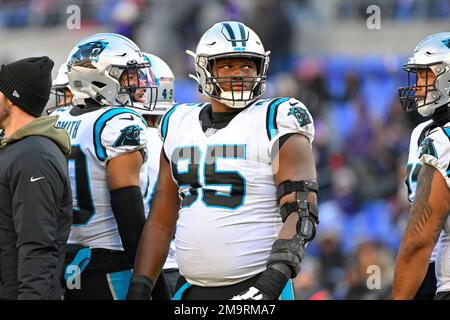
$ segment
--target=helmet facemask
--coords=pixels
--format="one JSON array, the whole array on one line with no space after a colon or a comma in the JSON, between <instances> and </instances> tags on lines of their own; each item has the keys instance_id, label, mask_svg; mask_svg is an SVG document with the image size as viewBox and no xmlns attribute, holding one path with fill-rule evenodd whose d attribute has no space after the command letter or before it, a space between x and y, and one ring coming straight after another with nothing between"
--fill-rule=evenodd
<instances>
[{"instance_id":1,"label":"helmet facemask","mask_svg":"<svg viewBox=\"0 0 450 320\"><path fill-rule=\"evenodd\" d=\"M143 63L139 64L131 62L126 65L128 66L115 65L111 65L109 72L109 75L117 81L120 87L115 97L115 101L121 106L124 106L144 111L150 110L154 109L157 99L158 91L152 71L149 63Z\"/></svg>"},{"instance_id":2,"label":"helmet facemask","mask_svg":"<svg viewBox=\"0 0 450 320\"><path fill-rule=\"evenodd\" d=\"M416 110L423 116L431 116L434 112L435 109L443 105L441 98L442 96L437 84L439 80L440 76L444 74L446 69L442 63L433 63L429 64L407 64L402 67L408 73L408 85L404 87L400 87L398 90L401 104L406 112L410 112ZM425 84L419 84L419 72L425 72ZM435 76L434 80L430 83L429 79L429 74L431 73ZM417 92L421 92L420 96Z\"/></svg>"},{"instance_id":3,"label":"helmet facemask","mask_svg":"<svg viewBox=\"0 0 450 320\"><path fill-rule=\"evenodd\" d=\"M196 58L197 72L201 84L203 79L205 80L201 86L201 91L206 95L232 108L243 108L251 101L256 99L264 93L266 82L266 75L270 57L262 55L241 52L239 53L228 53L206 57L201 55ZM221 59L232 59L239 58L247 59L255 63L257 72L255 76L235 76L217 77L213 75L213 66L217 65L217 61Z\"/></svg>"},{"instance_id":4,"label":"helmet facemask","mask_svg":"<svg viewBox=\"0 0 450 320\"><path fill-rule=\"evenodd\" d=\"M72 98L73 96L71 91L67 84L63 85L52 85L51 90L51 97L54 97L54 99L50 99L49 102L50 107L44 109L45 113L48 115L59 108L72 105Z\"/></svg>"},{"instance_id":5,"label":"helmet facemask","mask_svg":"<svg viewBox=\"0 0 450 320\"><path fill-rule=\"evenodd\" d=\"M51 89L51 94L55 95L56 105L58 107L70 105L71 105L72 101L72 95L70 90L67 85L53 85Z\"/></svg>"},{"instance_id":6,"label":"helmet facemask","mask_svg":"<svg viewBox=\"0 0 450 320\"><path fill-rule=\"evenodd\" d=\"M44 110L48 115L55 110L65 106L71 106L72 102L73 95L69 83L67 61L62 64L58 70L56 77L52 82L51 91L51 95L47 106Z\"/></svg>"}]
</instances>

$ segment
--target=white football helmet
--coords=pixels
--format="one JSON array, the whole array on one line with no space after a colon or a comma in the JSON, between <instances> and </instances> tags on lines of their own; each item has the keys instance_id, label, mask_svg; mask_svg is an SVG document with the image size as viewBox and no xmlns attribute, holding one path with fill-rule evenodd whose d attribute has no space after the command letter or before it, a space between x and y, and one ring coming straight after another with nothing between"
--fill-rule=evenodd
<instances>
[{"instance_id":1,"label":"white football helmet","mask_svg":"<svg viewBox=\"0 0 450 320\"><path fill-rule=\"evenodd\" d=\"M414 51L413 55L403 67L404 70L408 72L408 86L399 88L400 101L406 112L417 110L424 117L433 115L436 109L442 106L450 104L450 32L443 32L430 35L418 44ZM436 80L432 83L428 83L428 74L426 74L427 80L426 85L418 85L417 71L424 70L427 72L433 72ZM425 97L416 97L415 90L423 86L425 90ZM411 79L411 74L415 75L415 79Z\"/></svg>"},{"instance_id":2,"label":"white football helmet","mask_svg":"<svg viewBox=\"0 0 450 320\"><path fill-rule=\"evenodd\" d=\"M67 61L63 63L58 70L57 76L56 77L53 81L52 84L52 88L70 88L69 84L68 71L67 65Z\"/></svg>"},{"instance_id":3,"label":"white football helmet","mask_svg":"<svg viewBox=\"0 0 450 320\"><path fill-rule=\"evenodd\" d=\"M55 79L52 81L51 94L52 99L49 100L46 107L43 112L43 114L49 114L60 107L70 105L72 102L72 96L70 87L69 82L68 75L67 60L59 68Z\"/></svg>"},{"instance_id":4,"label":"white football helmet","mask_svg":"<svg viewBox=\"0 0 450 320\"><path fill-rule=\"evenodd\" d=\"M174 85L175 77L172 71L166 62L157 56L152 54L143 52L144 58L146 61L150 63L153 74L154 75L156 84L158 88L158 92L156 104L154 107L142 112L142 114L147 115L162 115L172 107L174 103Z\"/></svg>"},{"instance_id":5,"label":"white football helmet","mask_svg":"<svg viewBox=\"0 0 450 320\"><path fill-rule=\"evenodd\" d=\"M189 50L185 51L195 59L195 65L196 75L189 75L199 83L199 91L203 94L233 108L243 108L250 102L261 96L265 92L266 78L269 62L269 57L270 51L265 51L262 43L257 34L241 22L231 21L221 22L216 24L204 33L199 42L195 53ZM248 58L255 62L257 67L257 77L229 77L217 78L212 75L212 67L216 60L223 58ZM229 83L232 91L224 91L218 83ZM241 85L242 89L238 92L232 89L233 82ZM244 83L250 82L252 90L249 91L244 89Z\"/></svg>"},{"instance_id":6,"label":"white football helmet","mask_svg":"<svg viewBox=\"0 0 450 320\"><path fill-rule=\"evenodd\" d=\"M135 43L123 36L110 33L100 33L87 38L81 41L74 47L69 55L68 68L69 85L74 96L74 104L86 104L85 99L91 98L102 105L130 107L140 112L152 108L156 102L157 89L154 77L149 63L145 61L141 51Z\"/></svg>"},{"instance_id":7,"label":"white football helmet","mask_svg":"<svg viewBox=\"0 0 450 320\"><path fill-rule=\"evenodd\" d=\"M52 92L56 97L56 101L58 105L63 104L63 105L67 105L69 103L67 97L66 91L67 89L71 91L71 89L69 83L68 72L68 68L67 66L68 60L61 65L55 78L52 83Z\"/></svg>"}]
</instances>

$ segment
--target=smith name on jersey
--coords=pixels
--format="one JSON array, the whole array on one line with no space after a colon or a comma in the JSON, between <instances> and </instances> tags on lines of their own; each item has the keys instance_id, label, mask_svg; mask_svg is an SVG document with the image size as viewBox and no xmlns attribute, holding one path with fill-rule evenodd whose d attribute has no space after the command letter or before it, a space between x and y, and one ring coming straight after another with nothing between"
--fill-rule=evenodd
<instances>
[{"instance_id":1,"label":"smith name on jersey","mask_svg":"<svg viewBox=\"0 0 450 320\"><path fill-rule=\"evenodd\" d=\"M450 189L450 123L447 123L445 126L433 127L421 140L417 150L419 159L422 163L433 167L442 174L447 185ZM447 217L437 245L437 251L435 259L435 269L437 281L437 292L446 291L450 291L450 263L449 259L450 255L450 217Z\"/></svg>"},{"instance_id":2,"label":"smith name on jersey","mask_svg":"<svg viewBox=\"0 0 450 320\"><path fill-rule=\"evenodd\" d=\"M56 126L67 129L71 141L72 151L68 161L68 165L73 197L73 222L68 243L80 244L94 248L101 248L124 251L119 235L117 224L110 203L110 195L107 181L106 166L108 161L118 156L138 150L142 150L145 158L146 151L147 135L146 121L136 112L126 108L107 107L91 111L81 109L77 107L64 107L51 114L59 117Z\"/></svg>"},{"instance_id":3,"label":"smith name on jersey","mask_svg":"<svg viewBox=\"0 0 450 320\"><path fill-rule=\"evenodd\" d=\"M181 202L176 234L176 255L181 274L192 284L202 286L219 286L230 285L244 280L264 271L269 253L282 225L276 198L276 187L272 165L271 149L278 146L277 142L280 137L289 133L300 133L307 137L311 144L315 135L312 117L304 105L294 98L274 98L254 101L231 120L226 127L213 132L203 131L199 118L200 112L207 104L185 104L177 105L167 112L161 121L160 134L164 142L163 146L164 154L170 162L173 179L178 186Z\"/></svg>"}]
</instances>

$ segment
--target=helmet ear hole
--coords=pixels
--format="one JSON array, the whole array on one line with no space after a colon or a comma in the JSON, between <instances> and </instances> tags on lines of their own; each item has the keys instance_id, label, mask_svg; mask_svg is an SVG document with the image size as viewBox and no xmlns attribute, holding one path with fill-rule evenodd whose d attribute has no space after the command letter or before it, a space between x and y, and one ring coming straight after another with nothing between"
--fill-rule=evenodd
<instances>
[{"instance_id":1,"label":"helmet ear hole","mask_svg":"<svg viewBox=\"0 0 450 320\"><path fill-rule=\"evenodd\" d=\"M91 84L101 89L102 88L106 86L106 84L98 81L92 81Z\"/></svg>"}]
</instances>

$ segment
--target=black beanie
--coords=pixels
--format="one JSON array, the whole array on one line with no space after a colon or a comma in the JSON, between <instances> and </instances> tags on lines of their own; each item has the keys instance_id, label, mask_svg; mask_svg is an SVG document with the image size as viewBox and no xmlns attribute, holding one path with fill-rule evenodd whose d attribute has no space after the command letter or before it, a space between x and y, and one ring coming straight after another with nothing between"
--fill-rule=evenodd
<instances>
[{"instance_id":1,"label":"black beanie","mask_svg":"<svg viewBox=\"0 0 450 320\"><path fill-rule=\"evenodd\" d=\"M45 56L41 57L32 57L20 60L1 66L0 73L0 91L14 104L35 117L40 116L49 99L52 84L51 73L54 63L50 58Z\"/></svg>"}]
</instances>

